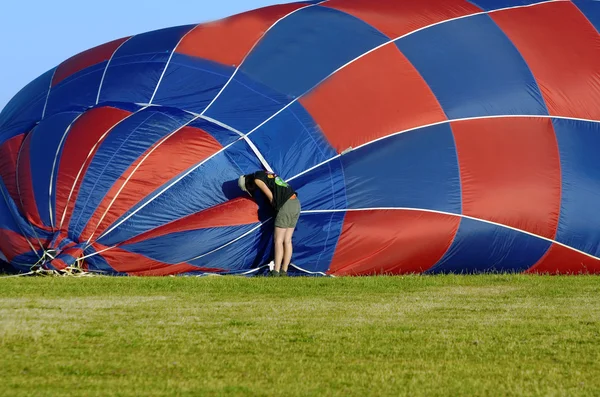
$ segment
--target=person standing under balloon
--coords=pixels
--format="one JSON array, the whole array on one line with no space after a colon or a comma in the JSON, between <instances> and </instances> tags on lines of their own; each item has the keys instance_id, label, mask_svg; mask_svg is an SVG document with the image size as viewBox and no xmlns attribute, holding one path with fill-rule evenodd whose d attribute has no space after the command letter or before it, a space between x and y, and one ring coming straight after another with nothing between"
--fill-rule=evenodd
<instances>
[{"instance_id":1,"label":"person standing under balloon","mask_svg":"<svg viewBox=\"0 0 600 397\"><path fill-rule=\"evenodd\" d=\"M300 215L301 209L300 201L297 194L292 187L288 184L280 177L273 173L262 171L258 171L252 174L239 176L238 185L242 191L247 192L252 198L257 188L267 197L276 212L275 221L275 233L274 237L275 253L273 264L274 269L269 272L269 276L286 276L293 252L292 237Z\"/></svg>"}]
</instances>

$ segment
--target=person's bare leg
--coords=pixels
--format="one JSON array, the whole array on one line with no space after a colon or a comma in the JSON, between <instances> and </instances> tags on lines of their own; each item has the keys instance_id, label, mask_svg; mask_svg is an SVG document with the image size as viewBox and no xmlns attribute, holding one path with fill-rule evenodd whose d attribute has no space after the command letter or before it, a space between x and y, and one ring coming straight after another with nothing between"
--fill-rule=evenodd
<instances>
[{"instance_id":1,"label":"person's bare leg","mask_svg":"<svg viewBox=\"0 0 600 397\"><path fill-rule=\"evenodd\" d=\"M294 232L294 228L285 229L284 240L284 253L282 267L282 272L287 272L293 254L292 237Z\"/></svg>"},{"instance_id":2,"label":"person's bare leg","mask_svg":"<svg viewBox=\"0 0 600 397\"><path fill-rule=\"evenodd\" d=\"M278 272L281 270L281 267L284 256L284 244L286 232L287 229L280 228L276 227L275 230L274 243L275 247L274 270Z\"/></svg>"}]
</instances>

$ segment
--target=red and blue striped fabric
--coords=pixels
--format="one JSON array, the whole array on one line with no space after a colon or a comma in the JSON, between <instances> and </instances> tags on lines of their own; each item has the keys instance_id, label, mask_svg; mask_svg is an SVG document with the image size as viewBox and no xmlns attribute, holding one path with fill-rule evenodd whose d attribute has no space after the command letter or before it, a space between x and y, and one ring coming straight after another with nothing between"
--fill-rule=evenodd
<instances>
[{"instance_id":1,"label":"red and blue striped fabric","mask_svg":"<svg viewBox=\"0 0 600 397\"><path fill-rule=\"evenodd\" d=\"M207 24L182 26L125 37L78 54L27 85L0 114L0 260L19 272L37 264L60 270L82 259L87 270L117 275L237 274L262 266L272 258L273 221L270 209L243 196L236 185L238 175L271 168L298 190L303 209L294 238L294 264L305 271L338 275L509 272L568 274L600 272L600 158L595 151L600 145L600 1L483 0L321 0L286 4L259 9Z\"/></svg>"}]
</instances>

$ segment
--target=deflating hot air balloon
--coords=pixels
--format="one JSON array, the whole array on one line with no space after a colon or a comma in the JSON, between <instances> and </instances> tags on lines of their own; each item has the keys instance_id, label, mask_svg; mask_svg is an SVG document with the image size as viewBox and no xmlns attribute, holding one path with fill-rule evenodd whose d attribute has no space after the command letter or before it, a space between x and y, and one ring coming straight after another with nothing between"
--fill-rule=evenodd
<instances>
[{"instance_id":1,"label":"deflating hot air balloon","mask_svg":"<svg viewBox=\"0 0 600 397\"><path fill-rule=\"evenodd\" d=\"M33 81L14 97L0 115L0 258L22 273L34 265L57 271L79 262L89 271L120 275L237 274L260 268L272 257L273 216L268 207L247 197L237 186L238 176L261 170L273 171L297 190L303 209L293 240L295 273L346 275L503 272L600 273L600 2L509 0L331 0L294 3L259 9L212 23L170 28L116 40L76 55Z\"/></svg>"}]
</instances>

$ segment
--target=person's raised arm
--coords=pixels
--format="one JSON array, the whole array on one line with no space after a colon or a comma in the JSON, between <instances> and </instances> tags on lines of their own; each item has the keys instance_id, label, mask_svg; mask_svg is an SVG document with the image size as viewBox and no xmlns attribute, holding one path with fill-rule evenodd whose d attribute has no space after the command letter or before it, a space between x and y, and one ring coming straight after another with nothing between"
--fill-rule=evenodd
<instances>
[{"instance_id":1,"label":"person's raised arm","mask_svg":"<svg viewBox=\"0 0 600 397\"><path fill-rule=\"evenodd\" d=\"M273 204L273 195L269 188L267 186L263 181L259 179L255 179L256 186L262 191L269 200L270 203Z\"/></svg>"}]
</instances>

